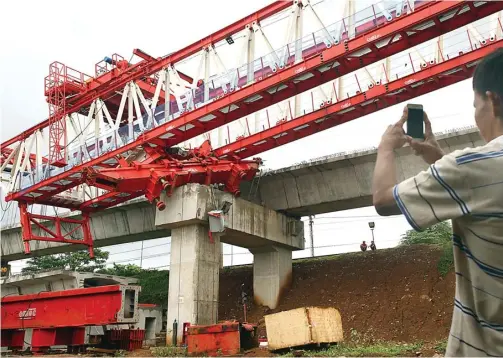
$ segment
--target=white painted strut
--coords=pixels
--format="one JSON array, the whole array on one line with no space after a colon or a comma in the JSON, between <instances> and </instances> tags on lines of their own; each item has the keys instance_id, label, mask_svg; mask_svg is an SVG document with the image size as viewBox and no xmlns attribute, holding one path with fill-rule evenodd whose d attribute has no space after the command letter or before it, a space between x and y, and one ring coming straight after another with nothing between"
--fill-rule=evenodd
<instances>
[{"instance_id":1,"label":"white painted strut","mask_svg":"<svg viewBox=\"0 0 503 358\"><path fill-rule=\"evenodd\" d=\"M476 40L480 43L484 43L484 39L483 38L473 25L474 24L468 24L467 27L471 35L476 38Z\"/></svg>"},{"instance_id":2,"label":"white painted strut","mask_svg":"<svg viewBox=\"0 0 503 358\"><path fill-rule=\"evenodd\" d=\"M152 121L156 126L155 115L155 109L156 109L161 90L165 80L166 74L165 75L166 70L164 69L159 72L159 76L154 94L151 104L149 114L149 122ZM165 90L165 97L166 95L169 99L169 90L167 93Z\"/></svg>"},{"instance_id":3,"label":"white painted strut","mask_svg":"<svg viewBox=\"0 0 503 358\"><path fill-rule=\"evenodd\" d=\"M269 40L263 31L263 30L259 24L254 24L254 29L259 32L264 40L265 43L268 49L268 51L270 55L273 59L271 67L276 69L279 67L280 61L280 60L275 50L272 46Z\"/></svg>"},{"instance_id":4,"label":"white painted strut","mask_svg":"<svg viewBox=\"0 0 503 358\"><path fill-rule=\"evenodd\" d=\"M120 125L127 98L128 100L129 88L129 84L126 84L123 91L119 107L117 114L116 120L114 124L114 129L118 129Z\"/></svg>"},{"instance_id":5,"label":"white painted strut","mask_svg":"<svg viewBox=\"0 0 503 358\"><path fill-rule=\"evenodd\" d=\"M377 2L377 6L381 12L385 17L387 21L392 21L392 16L388 10L388 9L385 8L383 2L379 2L378 4ZM408 1L411 2L413 2L413 0Z\"/></svg>"},{"instance_id":6,"label":"white painted strut","mask_svg":"<svg viewBox=\"0 0 503 358\"><path fill-rule=\"evenodd\" d=\"M205 103L209 101L209 87L210 67L210 57L209 48L205 48L207 49L204 52L204 60L205 64L204 71L204 80L203 84L204 88L204 96L203 100Z\"/></svg>"},{"instance_id":7,"label":"white painted strut","mask_svg":"<svg viewBox=\"0 0 503 358\"><path fill-rule=\"evenodd\" d=\"M132 83L130 82L128 88L129 86L128 99L128 137L130 140L134 140L133 122L134 118L133 99L133 94Z\"/></svg>"},{"instance_id":8,"label":"white painted strut","mask_svg":"<svg viewBox=\"0 0 503 358\"><path fill-rule=\"evenodd\" d=\"M310 2L310 0L307 0L307 5L306 3L305 8L309 9L313 15L318 25L321 29L323 33L325 40L325 44L329 47L333 45L334 43L334 39L330 34L326 27L312 6ZM339 36L335 38L340 40L340 28L339 31ZM342 27L342 21L339 22L340 27Z\"/></svg>"},{"instance_id":9,"label":"white painted strut","mask_svg":"<svg viewBox=\"0 0 503 358\"><path fill-rule=\"evenodd\" d=\"M146 128L150 128L151 123L148 122L150 120L154 121L153 120L153 116L151 116L152 112L149 104L145 98L142 91L141 90L137 84L135 82L136 91L139 99L142 104L143 107L145 112L148 116L147 126ZM154 123L155 125L155 120Z\"/></svg>"},{"instance_id":10,"label":"white painted strut","mask_svg":"<svg viewBox=\"0 0 503 358\"><path fill-rule=\"evenodd\" d=\"M131 84L131 90L136 116L137 122L139 126L140 131L143 132L145 129L144 123L142 116L141 110L139 104L137 89L136 85L133 81Z\"/></svg>"},{"instance_id":11,"label":"white painted strut","mask_svg":"<svg viewBox=\"0 0 503 358\"><path fill-rule=\"evenodd\" d=\"M164 118L165 122L169 122L170 110L170 70L171 66L169 64L168 66L165 70L165 76L164 85L165 97L164 106L165 104L164 111Z\"/></svg>"},{"instance_id":12,"label":"white painted strut","mask_svg":"<svg viewBox=\"0 0 503 358\"><path fill-rule=\"evenodd\" d=\"M217 70L221 76L221 77L225 78L225 81L221 81L221 88L225 95L228 91L228 89L227 85L230 84L229 72L226 68L221 59L214 46L210 46L210 54L213 59L214 63L216 64Z\"/></svg>"}]
</instances>

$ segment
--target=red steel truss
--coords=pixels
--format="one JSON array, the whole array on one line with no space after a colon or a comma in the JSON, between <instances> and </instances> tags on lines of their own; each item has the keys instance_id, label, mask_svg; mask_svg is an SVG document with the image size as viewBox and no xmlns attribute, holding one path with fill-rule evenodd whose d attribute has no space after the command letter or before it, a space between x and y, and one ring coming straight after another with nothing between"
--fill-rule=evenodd
<instances>
[{"instance_id":1,"label":"red steel truss","mask_svg":"<svg viewBox=\"0 0 503 358\"><path fill-rule=\"evenodd\" d=\"M264 108L351 72L356 68L368 65L431 39L503 9L503 2L489 2L459 14L463 7L468 6L466 2L454 1L428 2L408 15L396 19L342 44L325 49L297 64L292 65L246 87L231 93L203 107L187 112L180 117L143 133L137 140L90 161L72 168L63 173L42 181L32 186L9 195L6 200L18 200L32 203L37 201L32 194L46 187L55 188L46 192L52 196L84 182L83 174L88 168L97 166L110 167L105 162L112 160L122 153L150 143L170 147ZM158 62L142 70L140 74L128 75L123 80L121 76L108 84L107 91L117 89L129 81L152 73L162 68L165 63L163 58L161 67ZM378 48L375 44L383 39L389 39L388 44ZM432 21L439 24L420 30L421 26ZM442 15L455 11L455 15L441 21ZM295 80L307 74L313 75L308 80L299 81ZM231 104L239 107L232 111L225 111ZM212 117L212 120L200 121L204 117ZM250 99L258 95L260 98L251 102ZM57 185L62 181L71 183L64 185ZM104 93L93 92L98 97ZM362 55L357 56L364 51L369 51ZM165 139L168 133L171 137ZM81 105L80 101L75 106Z\"/></svg>"},{"instance_id":2,"label":"red steel truss","mask_svg":"<svg viewBox=\"0 0 503 358\"><path fill-rule=\"evenodd\" d=\"M430 65L408 76L376 86L369 90L334 104L330 104L310 113L282 123L278 125L219 148L215 150L216 157L238 159L252 156L352 120L436 90L456 83L471 77L476 65L482 58L498 48L503 48L503 40L500 39L485 46L438 64Z\"/></svg>"},{"instance_id":3,"label":"red steel truss","mask_svg":"<svg viewBox=\"0 0 503 358\"><path fill-rule=\"evenodd\" d=\"M95 98L105 98L111 93L124 87L127 82L133 81L150 75L160 70L168 65L178 62L196 53L202 49L242 30L246 25L256 21L260 21L273 15L291 6L290 1L275 1L275 2L244 18L178 51L173 53L162 59L158 60L148 56L141 55L145 60L138 63L128 68L116 77L104 83L95 82L93 86L84 90L80 95L73 99L72 106L67 112L74 111L74 109L89 105ZM29 136L37 130L47 127L52 122L50 118L22 132L17 136L6 141L1 144L2 149ZM143 51L136 49L134 53L138 55Z\"/></svg>"},{"instance_id":4,"label":"red steel truss","mask_svg":"<svg viewBox=\"0 0 503 358\"><path fill-rule=\"evenodd\" d=\"M248 157L347 121L469 77L473 69L472 65L491 49L501 46L501 41L493 42L479 49L436 65L432 65L408 77L383 84L309 114L287 121L282 121L276 126L237 141L213 152L208 142L187 154L174 153L171 148L185 141L347 74L480 19L503 9L503 2L495 1L475 4L465 1L437 1L423 3L412 12L387 23L374 18L354 37L334 46L319 44L304 50L302 62L287 61L286 66L275 71L264 68L254 73L255 81L235 91L223 93L208 104L196 109L188 109L179 117L145 132L136 140L31 186L9 194L6 199L19 201L22 215L22 223L28 225L37 218L26 211L27 204L42 204L83 211L84 218L80 225L84 232L84 240L76 240L89 246L92 253L92 240L88 234L88 213L116 205L127 200L144 195L161 210L166 206L159 198L164 189L169 195L175 187L192 182L207 184L224 183L225 189L237 195L240 180L253 178L261 160L243 161ZM242 29L246 25L270 16L290 6L289 1L278 1L203 40L161 59L156 59L138 50L135 52L144 60L132 66L117 56L105 60L117 67L108 74L105 65L97 65L97 71L105 71L106 81L91 80L85 85L83 79L71 90L74 96L67 101L61 99L68 89L68 83L57 89L46 86L46 94L53 109L58 109L51 118L3 144L7 146L48 125L53 136L49 164L63 166L64 151L61 146L62 136L61 119L69 113L83 111L94 99L105 98L132 81L140 83L150 81L149 76ZM104 189L107 193L88 201L66 200L56 195L82 184ZM56 232L40 223L36 224L52 237L35 237L30 229L23 230L23 240L41 240L74 243L74 239L62 234L57 219L53 217ZM454 69L462 69L453 74Z\"/></svg>"},{"instance_id":5,"label":"red steel truss","mask_svg":"<svg viewBox=\"0 0 503 358\"><path fill-rule=\"evenodd\" d=\"M90 229L89 213L105 209L143 195L161 211L167 206L160 199L161 192L165 191L169 197L175 188L189 183L212 184L223 184L223 188L236 196L240 195L239 185L242 180L252 180L256 174L261 163L260 159L232 161L213 157L211 144L207 140L198 148L185 152L177 147L167 151L160 147L146 147L131 154L128 159L119 158L120 167L116 168L102 169L88 168L83 176L86 184L106 190L105 194L82 203L70 200L59 202L58 206L82 211L82 220L32 214L28 211L27 203L23 201L19 202L22 233L25 253L30 254L29 241L35 240L87 245L91 257L93 257L93 241ZM50 193L46 193L37 197L37 204L54 204L54 199ZM35 235L32 229L33 224L49 236ZM63 228L63 223L74 228ZM74 234L82 238L74 239Z\"/></svg>"},{"instance_id":6,"label":"red steel truss","mask_svg":"<svg viewBox=\"0 0 503 358\"><path fill-rule=\"evenodd\" d=\"M82 220L60 217L54 217L43 215L33 214L29 212L26 202L19 202L20 214L20 221L25 254L30 254L29 240L47 241L74 244L81 244L87 246L91 258L94 258L93 243L89 221L89 214L84 211ZM32 228L32 224L48 234L50 236L42 236L34 234ZM73 239L72 235L78 231L81 231L82 239ZM63 226L63 223L74 227L67 231Z\"/></svg>"}]
</instances>

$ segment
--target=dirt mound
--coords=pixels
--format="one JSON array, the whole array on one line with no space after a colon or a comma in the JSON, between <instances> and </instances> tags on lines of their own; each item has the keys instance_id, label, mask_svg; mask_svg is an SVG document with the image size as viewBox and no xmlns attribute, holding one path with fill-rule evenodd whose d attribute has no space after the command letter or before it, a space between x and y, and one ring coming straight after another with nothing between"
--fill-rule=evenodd
<instances>
[{"instance_id":1,"label":"dirt mound","mask_svg":"<svg viewBox=\"0 0 503 358\"><path fill-rule=\"evenodd\" d=\"M429 341L445 339L448 335L452 315L455 279L453 271L443 278L438 272L437 263L442 251L433 246L415 245L414 246L334 256L327 258L318 258L295 261L293 265L293 283L291 288L285 292L277 309L271 310L253 304L248 315L248 322L259 322L261 337L266 335L263 315L305 306L337 307L342 316L345 339L380 340L411 342L420 340ZM242 307L239 307L240 287L243 282L252 295L252 266L223 269L220 279L220 294L219 319L243 319Z\"/></svg>"}]
</instances>

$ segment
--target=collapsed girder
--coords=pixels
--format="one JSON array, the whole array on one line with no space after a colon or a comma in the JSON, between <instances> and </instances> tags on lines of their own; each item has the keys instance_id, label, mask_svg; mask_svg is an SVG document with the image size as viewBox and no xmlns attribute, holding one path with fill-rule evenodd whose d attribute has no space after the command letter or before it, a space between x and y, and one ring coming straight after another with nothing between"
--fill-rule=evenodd
<instances>
[{"instance_id":1,"label":"collapsed girder","mask_svg":"<svg viewBox=\"0 0 503 358\"><path fill-rule=\"evenodd\" d=\"M32 214L28 210L28 204L25 200L19 202L21 214L22 236L25 252L30 253L29 241L34 240L74 244L82 244L87 246L91 257L93 257L93 241L89 223L90 213L105 209L143 195L161 211L166 208L166 204L159 199L163 190L169 197L175 188L191 183L198 183L208 185L216 185L236 196L240 195L239 185L242 180L252 180L258 171L261 160L225 160L214 157L210 141L205 141L200 147L190 150L178 148L147 147L139 149L127 158L118 158L120 165L115 168L88 168L82 175L84 184L102 189L105 193L84 202L74 201L60 202L58 198L47 194L37 197L36 204L46 203L82 212L82 219L70 219L62 217ZM47 236L36 235L32 229L32 225L40 229ZM72 234L82 229L82 239L73 239Z\"/></svg>"}]
</instances>

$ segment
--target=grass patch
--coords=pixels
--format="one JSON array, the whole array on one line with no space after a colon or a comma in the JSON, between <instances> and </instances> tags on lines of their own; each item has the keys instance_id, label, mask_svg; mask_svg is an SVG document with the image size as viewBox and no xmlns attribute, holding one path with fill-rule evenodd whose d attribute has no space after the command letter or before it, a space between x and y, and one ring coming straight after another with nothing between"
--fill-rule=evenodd
<instances>
[{"instance_id":1,"label":"grass patch","mask_svg":"<svg viewBox=\"0 0 503 358\"><path fill-rule=\"evenodd\" d=\"M452 245L452 229L449 222L441 222L421 232L417 232L413 230L409 230L402 236L400 245L405 246L423 244L431 244L436 245L442 249L442 254L437 264L437 269L441 276L445 277L454 267L454 261Z\"/></svg>"},{"instance_id":2,"label":"grass patch","mask_svg":"<svg viewBox=\"0 0 503 358\"><path fill-rule=\"evenodd\" d=\"M410 344L389 342L377 342L369 345L357 345L353 343L343 343L335 345L323 350L305 351L303 355L308 356L324 357L339 356L353 357L370 356L388 357L401 356L415 352L421 348L423 344L419 343ZM294 356L293 352L289 352L286 356Z\"/></svg>"},{"instance_id":3,"label":"grass patch","mask_svg":"<svg viewBox=\"0 0 503 358\"><path fill-rule=\"evenodd\" d=\"M178 357L187 356L187 353L186 348L181 347L169 346L165 346L163 347L152 347L151 350L153 356L158 357Z\"/></svg>"},{"instance_id":4,"label":"grass patch","mask_svg":"<svg viewBox=\"0 0 503 358\"><path fill-rule=\"evenodd\" d=\"M441 245L442 249L442 253L438 261L437 265L437 269L441 276L444 277L450 272L453 270L454 264L454 260L452 244L449 242L450 243L445 243Z\"/></svg>"},{"instance_id":5,"label":"grass patch","mask_svg":"<svg viewBox=\"0 0 503 358\"><path fill-rule=\"evenodd\" d=\"M434 348L438 353L445 354L447 345L447 341L448 340L438 341Z\"/></svg>"}]
</instances>

